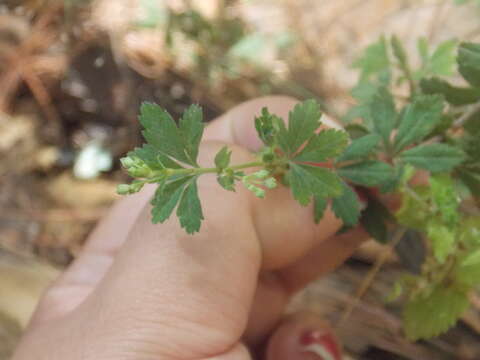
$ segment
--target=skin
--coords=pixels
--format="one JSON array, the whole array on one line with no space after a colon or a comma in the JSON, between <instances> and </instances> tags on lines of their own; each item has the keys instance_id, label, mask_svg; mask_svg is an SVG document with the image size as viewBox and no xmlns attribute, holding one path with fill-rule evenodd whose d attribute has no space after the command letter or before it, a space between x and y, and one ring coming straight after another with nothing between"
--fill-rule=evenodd
<instances>
[{"instance_id":1,"label":"skin","mask_svg":"<svg viewBox=\"0 0 480 360\"><path fill-rule=\"evenodd\" d=\"M199 179L199 190L205 219L200 233L190 236L181 229L175 217L160 225L151 225L148 202L154 189L150 188L120 200L92 233L82 253L44 295L26 333L13 358L17 360L97 359L134 360L174 359L183 360L242 360L251 359L247 348L259 348L270 335L266 353L267 359L308 359L295 340L304 330L319 329L324 332L330 331L325 323L313 316L304 314L282 321L282 315L290 296L318 277L331 271L343 262L367 236L360 228L339 236L334 236L342 224L328 209L319 225L314 225L311 207L302 207L294 201L288 189L281 187L268 192L265 200L257 199L240 185L235 193L226 191L219 187L213 174ZM252 161L251 151L259 149L260 143L255 132L253 120L263 106L285 118L297 101L287 97L268 97L250 101L234 108L207 126L199 157L201 165L210 167L217 151L227 142L233 150L232 163Z\"/></svg>"}]
</instances>

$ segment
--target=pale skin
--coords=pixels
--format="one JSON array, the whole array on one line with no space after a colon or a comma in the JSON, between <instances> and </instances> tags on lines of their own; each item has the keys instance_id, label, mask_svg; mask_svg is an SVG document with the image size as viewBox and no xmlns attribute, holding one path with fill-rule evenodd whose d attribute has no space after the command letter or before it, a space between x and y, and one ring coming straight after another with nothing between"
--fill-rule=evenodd
<instances>
[{"instance_id":1,"label":"pale skin","mask_svg":"<svg viewBox=\"0 0 480 360\"><path fill-rule=\"evenodd\" d=\"M88 360L92 359L141 360L175 359L182 360L245 360L253 358L247 349L261 344L273 333L265 355L268 360L309 359L295 341L305 329L330 330L322 320L310 315L303 315L281 322L289 297L315 279L333 270L344 261L367 236L360 227L339 237L334 235L343 225L329 209L319 224L314 224L311 207L303 207L294 201L288 189L282 187L268 191L266 199L258 199L239 185L236 192L225 191L217 184L214 174L200 177L199 190L205 219L201 231L193 236L187 235L174 217L160 225L151 225L148 202L153 191L151 187L119 201L92 233L82 253L69 268L48 290L41 301L26 334L14 355L13 360ZM250 101L234 108L210 124L206 129L199 157L202 166L211 166L216 152L226 143L233 149L232 164L252 161L252 152L261 146L254 129L253 120L263 106L286 119L296 100L286 97L267 97Z\"/></svg>"}]
</instances>

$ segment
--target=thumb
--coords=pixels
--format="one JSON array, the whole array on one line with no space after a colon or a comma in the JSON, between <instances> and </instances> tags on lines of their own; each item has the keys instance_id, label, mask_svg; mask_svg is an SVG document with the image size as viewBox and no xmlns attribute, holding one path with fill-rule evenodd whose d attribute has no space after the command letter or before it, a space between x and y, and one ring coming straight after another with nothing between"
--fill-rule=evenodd
<instances>
[{"instance_id":1,"label":"thumb","mask_svg":"<svg viewBox=\"0 0 480 360\"><path fill-rule=\"evenodd\" d=\"M342 358L340 347L328 324L317 316L310 313L301 313L292 316L284 321L275 331L269 340L267 346L265 360L341 360Z\"/></svg>"}]
</instances>

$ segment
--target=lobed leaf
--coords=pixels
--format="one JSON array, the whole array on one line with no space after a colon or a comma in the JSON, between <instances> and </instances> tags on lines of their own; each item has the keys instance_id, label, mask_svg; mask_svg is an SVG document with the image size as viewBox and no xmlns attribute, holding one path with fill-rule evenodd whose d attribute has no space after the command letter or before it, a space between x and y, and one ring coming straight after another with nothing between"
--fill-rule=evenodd
<instances>
[{"instance_id":1,"label":"lobed leaf","mask_svg":"<svg viewBox=\"0 0 480 360\"><path fill-rule=\"evenodd\" d=\"M420 141L428 135L442 120L443 104L443 97L436 95L421 95L416 97L414 101L406 107L401 118L397 135L395 136L394 147L397 152L412 144Z\"/></svg>"},{"instance_id":2,"label":"lobed leaf","mask_svg":"<svg viewBox=\"0 0 480 360\"><path fill-rule=\"evenodd\" d=\"M468 43L464 42L459 46L458 55L457 59L459 71L464 78L474 87L480 87L480 44L476 43Z\"/></svg>"},{"instance_id":3,"label":"lobed leaf","mask_svg":"<svg viewBox=\"0 0 480 360\"><path fill-rule=\"evenodd\" d=\"M183 163L189 164L193 166L197 166L196 160L198 152L199 143L203 133L203 127L201 111L199 107L195 105L190 106L185 112L178 128L175 122L168 113L159 106L155 104L146 102L141 105L140 112L140 121L144 129L142 133L149 145L153 146L156 150L164 155L171 157Z\"/></svg>"},{"instance_id":4,"label":"lobed leaf","mask_svg":"<svg viewBox=\"0 0 480 360\"><path fill-rule=\"evenodd\" d=\"M192 234L200 230L201 222L204 218L200 202L198 195L198 190L196 180L196 176L188 182L185 190L178 206L176 213L179 219L181 227L185 229L187 233Z\"/></svg>"},{"instance_id":5,"label":"lobed leaf","mask_svg":"<svg viewBox=\"0 0 480 360\"><path fill-rule=\"evenodd\" d=\"M337 162L349 161L362 159L370 155L376 149L378 145L381 140L380 136L376 134L370 134L358 138L352 141L351 143L340 157L338 157Z\"/></svg>"},{"instance_id":6,"label":"lobed leaf","mask_svg":"<svg viewBox=\"0 0 480 360\"><path fill-rule=\"evenodd\" d=\"M357 184L365 186L375 186L380 185L392 179L395 175L394 169L389 164L378 161L368 160L366 161L346 166L341 168L337 171L339 175Z\"/></svg>"},{"instance_id":7,"label":"lobed leaf","mask_svg":"<svg viewBox=\"0 0 480 360\"><path fill-rule=\"evenodd\" d=\"M336 216L337 217L342 220L345 226L352 226L357 224L361 214L360 204L358 196L354 190L348 185L344 182L342 182L343 191L341 196L333 199L332 204L332 209Z\"/></svg>"},{"instance_id":8,"label":"lobed leaf","mask_svg":"<svg viewBox=\"0 0 480 360\"><path fill-rule=\"evenodd\" d=\"M374 129L376 133L382 136L384 143L388 146L392 132L396 125L397 117L398 116L396 111L394 101L392 95L386 87L381 87L374 97L370 105L370 111L373 122Z\"/></svg>"},{"instance_id":9,"label":"lobed leaf","mask_svg":"<svg viewBox=\"0 0 480 360\"><path fill-rule=\"evenodd\" d=\"M348 135L345 131L332 129L324 130L310 138L309 142L307 144L294 159L294 161L305 162L313 162L318 163L337 156L345 150L348 142Z\"/></svg>"},{"instance_id":10,"label":"lobed leaf","mask_svg":"<svg viewBox=\"0 0 480 360\"><path fill-rule=\"evenodd\" d=\"M279 147L289 156L293 156L304 143L312 137L320 125L320 121L321 113L319 104L314 100L307 100L298 104L297 104L289 114L289 118L288 129L282 126L283 122L280 125L278 136Z\"/></svg>"},{"instance_id":11,"label":"lobed leaf","mask_svg":"<svg viewBox=\"0 0 480 360\"><path fill-rule=\"evenodd\" d=\"M323 217L325 211L327 207L328 203L327 199L322 197L316 196L314 196L314 220L317 225Z\"/></svg>"},{"instance_id":12,"label":"lobed leaf","mask_svg":"<svg viewBox=\"0 0 480 360\"><path fill-rule=\"evenodd\" d=\"M336 174L331 171L321 167L299 164L291 162L289 172L286 174L294 197L301 205L305 206L310 203L312 197L324 198L340 196L342 189L340 180Z\"/></svg>"},{"instance_id":13,"label":"lobed leaf","mask_svg":"<svg viewBox=\"0 0 480 360\"><path fill-rule=\"evenodd\" d=\"M401 153L400 158L405 162L419 168L425 169L433 173L450 171L454 168L462 163L465 159L465 153L460 149L446 144L434 143L433 144L421 145L405 151Z\"/></svg>"},{"instance_id":14,"label":"lobed leaf","mask_svg":"<svg viewBox=\"0 0 480 360\"><path fill-rule=\"evenodd\" d=\"M190 105L184 112L179 121L179 131L183 139L184 151L189 161L188 163L198 167L197 160L200 142L203 135L204 127L202 109L197 105Z\"/></svg>"},{"instance_id":15,"label":"lobed leaf","mask_svg":"<svg viewBox=\"0 0 480 360\"><path fill-rule=\"evenodd\" d=\"M167 184L162 184L158 186L154 196L151 201L152 208L151 212L152 216L152 221L154 224L158 223L162 223L168 219L173 211L176 207L182 195L187 184L191 179L191 177L184 177L179 179L172 181Z\"/></svg>"},{"instance_id":16,"label":"lobed leaf","mask_svg":"<svg viewBox=\"0 0 480 360\"><path fill-rule=\"evenodd\" d=\"M223 146L216 155L214 161L217 168L220 171L228 167L230 163L231 155L232 152L229 150L227 146Z\"/></svg>"},{"instance_id":17,"label":"lobed leaf","mask_svg":"<svg viewBox=\"0 0 480 360\"><path fill-rule=\"evenodd\" d=\"M469 305L468 297L466 292L452 287L437 286L427 295L422 296L422 294L418 295L407 303L404 312L404 321L406 334L409 339L413 341L430 338L438 335L447 330L456 323L457 320Z\"/></svg>"},{"instance_id":18,"label":"lobed leaf","mask_svg":"<svg viewBox=\"0 0 480 360\"><path fill-rule=\"evenodd\" d=\"M444 96L445 100L451 104L457 106L465 105L470 104L477 102L480 98L480 89L468 87L460 87L454 86L444 80L434 77L432 78L425 78L420 81L420 86L424 94L436 94Z\"/></svg>"}]
</instances>

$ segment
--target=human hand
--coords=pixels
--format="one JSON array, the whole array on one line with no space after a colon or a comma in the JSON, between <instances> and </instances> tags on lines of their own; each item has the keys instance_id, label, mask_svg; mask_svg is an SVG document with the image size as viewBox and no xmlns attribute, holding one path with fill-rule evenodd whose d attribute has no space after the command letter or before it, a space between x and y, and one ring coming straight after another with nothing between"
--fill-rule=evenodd
<instances>
[{"instance_id":1,"label":"human hand","mask_svg":"<svg viewBox=\"0 0 480 360\"><path fill-rule=\"evenodd\" d=\"M360 228L339 236L335 235L343 224L328 209L319 225L313 224L311 207L302 207L295 202L287 189L281 187L270 191L262 201L240 186L236 192L227 192L217 186L215 176L208 175L199 179L199 194L202 199L205 220L201 232L192 236L184 233L174 217L162 225L151 225L148 202L154 190L150 188L118 202L91 235L81 255L45 294L13 359L84 360L92 359L153 360L163 359L208 360L243 360L252 358L248 349L258 349L269 338L264 352L267 359L340 359L328 325L311 315L301 315L282 322L281 318L290 296L311 281L340 265L367 236ZM251 120L264 105L284 118L296 102L287 97L268 97L247 102L226 113L207 127L199 158L200 163L211 164L216 153L225 142L233 144L232 163L249 161L253 155L247 150L257 150L261 145Z\"/></svg>"}]
</instances>

